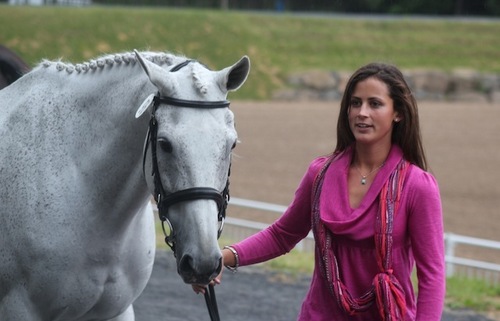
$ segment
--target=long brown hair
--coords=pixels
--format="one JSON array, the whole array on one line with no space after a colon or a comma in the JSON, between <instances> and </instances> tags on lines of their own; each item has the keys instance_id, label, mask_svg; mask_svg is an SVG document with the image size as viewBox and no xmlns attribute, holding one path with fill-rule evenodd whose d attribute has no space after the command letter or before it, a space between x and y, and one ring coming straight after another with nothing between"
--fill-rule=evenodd
<instances>
[{"instance_id":1,"label":"long brown hair","mask_svg":"<svg viewBox=\"0 0 500 321\"><path fill-rule=\"evenodd\" d=\"M423 147L420 129L417 103L403 75L399 69L393 65L382 63L371 63L360 68L352 75L347 84L342 98L337 127L337 144L334 153L338 153L342 152L355 143L355 138L349 126L348 112L352 95L356 86L359 82L371 77L373 77L385 83L388 87L389 91L389 95L393 101L395 111L400 115L400 121L394 124L391 140L393 144L397 144L402 150L405 159L424 170L427 170L427 162Z\"/></svg>"}]
</instances>

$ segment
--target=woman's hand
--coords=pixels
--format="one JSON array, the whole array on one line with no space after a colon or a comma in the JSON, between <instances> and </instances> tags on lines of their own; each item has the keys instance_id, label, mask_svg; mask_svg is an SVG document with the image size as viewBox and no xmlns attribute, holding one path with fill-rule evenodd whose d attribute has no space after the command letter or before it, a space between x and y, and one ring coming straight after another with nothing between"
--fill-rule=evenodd
<instances>
[{"instance_id":1,"label":"woman's hand","mask_svg":"<svg viewBox=\"0 0 500 321\"><path fill-rule=\"evenodd\" d=\"M193 284L191 285L193 290L196 294L201 294L199 293L205 294L205 292L207 288L208 285L197 284ZM221 283L222 273L223 269L222 269L218 276L209 283L209 285L215 286Z\"/></svg>"},{"instance_id":2,"label":"woman's hand","mask_svg":"<svg viewBox=\"0 0 500 321\"><path fill-rule=\"evenodd\" d=\"M207 290L207 285L211 285L214 286L221 283L222 277L222 271L224 271L224 266L231 266L237 268L238 266L238 259L236 251L232 248L226 246L221 252L222 254L222 265L223 267L220 272L219 275L208 284L193 284L191 286L196 294L200 294L201 293L205 294L206 288Z\"/></svg>"},{"instance_id":3,"label":"woman's hand","mask_svg":"<svg viewBox=\"0 0 500 321\"><path fill-rule=\"evenodd\" d=\"M221 271L218 276L209 283L209 285L215 286L221 283L222 275L224 268L224 266L232 266L237 267L238 265L237 255L234 249L231 250L226 247L221 251L222 255L222 263L223 269L222 267ZM200 293L205 294L206 289L207 285L199 284L193 284L192 287L193 291L198 294Z\"/></svg>"}]
</instances>

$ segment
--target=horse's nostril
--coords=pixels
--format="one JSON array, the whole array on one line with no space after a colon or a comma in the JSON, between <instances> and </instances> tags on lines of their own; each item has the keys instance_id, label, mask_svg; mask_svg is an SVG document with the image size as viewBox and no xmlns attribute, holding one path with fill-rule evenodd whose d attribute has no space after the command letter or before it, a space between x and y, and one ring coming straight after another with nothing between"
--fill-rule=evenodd
<instances>
[{"instance_id":1,"label":"horse's nostril","mask_svg":"<svg viewBox=\"0 0 500 321\"><path fill-rule=\"evenodd\" d=\"M209 260L203 264L199 264L202 262L197 262L192 256L188 254L184 254L180 259L178 263L178 270L180 275L182 276L186 283L207 283L214 279L218 275L222 269L223 265L221 256L212 259L216 260Z\"/></svg>"},{"instance_id":2,"label":"horse's nostril","mask_svg":"<svg viewBox=\"0 0 500 321\"><path fill-rule=\"evenodd\" d=\"M193 260L191 256L186 254L187 255L183 255L179 263L179 269L185 273L191 274L194 273Z\"/></svg>"}]
</instances>

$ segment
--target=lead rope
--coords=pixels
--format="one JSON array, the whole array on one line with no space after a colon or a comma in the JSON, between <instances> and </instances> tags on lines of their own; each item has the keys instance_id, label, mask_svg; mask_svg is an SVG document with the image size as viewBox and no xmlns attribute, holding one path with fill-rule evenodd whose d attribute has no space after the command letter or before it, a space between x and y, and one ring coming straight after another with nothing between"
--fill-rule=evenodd
<instances>
[{"instance_id":1,"label":"lead rope","mask_svg":"<svg viewBox=\"0 0 500 321\"><path fill-rule=\"evenodd\" d=\"M210 284L208 286L208 291L205 291L204 295L205 301L211 321L220 321L220 319L216 297L215 292L214 285ZM225 218L225 213L230 199L229 188L229 177L231 173L231 165L228 174L228 178L226 186L223 192L224 198L224 203L222 208L219 212L219 218L221 225L219 229L217 239L221 235L224 224Z\"/></svg>"},{"instance_id":2,"label":"lead rope","mask_svg":"<svg viewBox=\"0 0 500 321\"><path fill-rule=\"evenodd\" d=\"M205 291L204 296L206 304L210 317L211 321L220 321L220 319L217 302L214 287L211 283L208 287L208 291Z\"/></svg>"}]
</instances>

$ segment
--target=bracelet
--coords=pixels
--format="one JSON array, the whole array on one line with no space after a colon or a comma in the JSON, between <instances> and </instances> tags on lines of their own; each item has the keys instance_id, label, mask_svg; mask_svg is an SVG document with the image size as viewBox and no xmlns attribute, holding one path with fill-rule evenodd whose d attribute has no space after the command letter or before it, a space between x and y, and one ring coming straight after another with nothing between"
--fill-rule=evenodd
<instances>
[{"instance_id":1,"label":"bracelet","mask_svg":"<svg viewBox=\"0 0 500 321\"><path fill-rule=\"evenodd\" d=\"M239 266L239 256L237 252L233 247L229 246L224 246L223 249L227 249L231 251L233 254L235 258L235 265L233 266L225 265L225 267L229 270L234 273L236 273Z\"/></svg>"}]
</instances>

